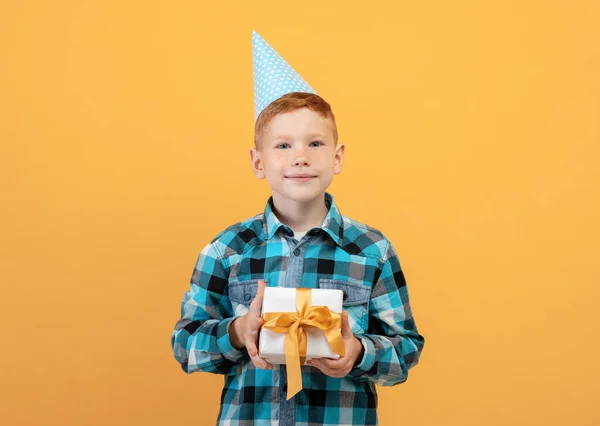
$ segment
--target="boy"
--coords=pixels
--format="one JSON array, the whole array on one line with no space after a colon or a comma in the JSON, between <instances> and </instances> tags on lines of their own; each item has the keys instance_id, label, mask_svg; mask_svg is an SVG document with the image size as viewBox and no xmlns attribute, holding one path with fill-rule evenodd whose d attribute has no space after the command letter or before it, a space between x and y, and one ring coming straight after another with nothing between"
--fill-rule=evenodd
<instances>
[{"instance_id":1,"label":"boy","mask_svg":"<svg viewBox=\"0 0 600 426\"><path fill-rule=\"evenodd\" d=\"M200 370L225 375L218 425L377 425L377 395L375 385L392 386L406 381L409 369L417 365L425 340L418 332L411 311L405 279L396 252L387 238L378 230L341 215L332 195L326 191L335 174L340 174L343 162L344 144L339 144L335 119L330 106L254 31L253 42L255 92L255 146L250 152L254 175L260 179L266 178L272 191L264 212L229 227L218 234L200 253L191 280L191 289L184 294L180 318L170 339L175 357L187 374ZM344 294L342 325L345 355L338 360L316 359L302 367L303 389L286 401L287 377L285 365L271 365L259 356L257 349L263 293L266 285L271 286L341 289Z\"/></svg>"}]
</instances>

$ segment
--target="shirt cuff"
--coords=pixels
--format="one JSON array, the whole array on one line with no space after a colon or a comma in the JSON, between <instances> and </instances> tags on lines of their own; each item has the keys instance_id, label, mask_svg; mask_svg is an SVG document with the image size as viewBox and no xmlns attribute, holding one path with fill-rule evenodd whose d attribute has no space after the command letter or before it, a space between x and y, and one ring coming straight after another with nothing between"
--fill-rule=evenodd
<instances>
[{"instance_id":1,"label":"shirt cuff","mask_svg":"<svg viewBox=\"0 0 600 426\"><path fill-rule=\"evenodd\" d=\"M361 362L352 369L348 374L350 376L357 379L369 372L375 364L375 357L376 349L374 343L368 337L361 335L355 335L356 338L360 340L360 341L363 346L364 350Z\"/></svg>"},{"instance_id":2,"label":"shirt cuff","mask_svg":"<svg viewBox=\"0 0 600 426\"><path fill-rule=\"evenodd\" d=\"M236 362L240 361L245 355L245 351L234 348L231 343L229 335L229 331L233 320L237 318L237 316L227 318L219 322L217 326L217 343L225 358L231 361Z\"/></svg>"}]
</instances>

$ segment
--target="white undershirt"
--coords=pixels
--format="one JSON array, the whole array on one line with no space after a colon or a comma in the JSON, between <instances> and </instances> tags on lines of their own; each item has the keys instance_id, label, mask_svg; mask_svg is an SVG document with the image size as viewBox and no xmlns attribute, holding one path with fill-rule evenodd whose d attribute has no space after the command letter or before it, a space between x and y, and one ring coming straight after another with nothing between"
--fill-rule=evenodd
<instances>
[{"instance_id":1,"label":"white undershirt","mask_svg":"<svg viewBox=\"0 0 600 426\"><path fill-rule=\"evenodd\" d=\"M304 235L305 235L307 231L297 232L295 230L294 234L294 238L299 241L301 240Z\"/></svg>"}]
</instances>

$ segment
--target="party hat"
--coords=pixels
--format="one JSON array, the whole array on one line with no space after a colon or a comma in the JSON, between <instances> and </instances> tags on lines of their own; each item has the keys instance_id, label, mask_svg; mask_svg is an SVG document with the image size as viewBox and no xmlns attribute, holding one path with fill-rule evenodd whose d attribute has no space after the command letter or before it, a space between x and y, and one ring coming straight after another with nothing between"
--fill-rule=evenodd
<instances>
[{"instance_id":1,"label":"party hat","mask_svg":"<svg viewBox=\"0 0 600 426\"><path fill-rule=\"evenodd\" d=\"M293 92L304 92L317 94L291 66L260 36L257 32L253 31L252 36L253 60L254 92L254 100L255 122L262 110L272 102L284 95Z\"/></svg>"}]
</instances>

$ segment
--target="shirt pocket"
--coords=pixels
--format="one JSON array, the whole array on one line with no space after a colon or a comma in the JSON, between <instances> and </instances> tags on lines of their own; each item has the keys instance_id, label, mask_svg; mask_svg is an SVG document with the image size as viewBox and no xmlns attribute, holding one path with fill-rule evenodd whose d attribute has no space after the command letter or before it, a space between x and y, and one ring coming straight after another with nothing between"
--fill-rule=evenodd
<instances>
[{"instance_id":1,"label":"shirt pocket","mask_svg":"<svg viewBox=\"0 0 600 426\"><path fill-rule=\"evenodd\" d=\"M229 282L228 289L229 298L231 302L234 314L240 316L244 315L249 311L249 307L252 301L255 297L258 289L258 279L253 280L235 281Z\"/></svg>"},{"instance_id":2,"label":"shirt pocket","mask_svg":"<svg viewBox=\"0 0 600 426\"><path fill-rule=\"evenodd\" d=\"M343 293L343 309L348 311L350 324L354 334L364 334L368 327L368 306L370 295L370 288L359 284L355 284L344 280L327 279L323 278L319 280L319 288L326 289L340 289Z\"/></svg>"}]
</instances>

